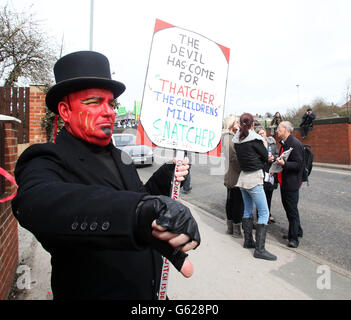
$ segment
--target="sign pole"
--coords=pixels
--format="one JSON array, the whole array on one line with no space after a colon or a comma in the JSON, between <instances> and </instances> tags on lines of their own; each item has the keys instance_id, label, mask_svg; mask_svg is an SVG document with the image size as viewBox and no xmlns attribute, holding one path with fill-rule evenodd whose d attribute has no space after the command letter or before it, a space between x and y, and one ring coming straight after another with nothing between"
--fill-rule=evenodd
<instances>
[{"instance_id":1,"label":"sign pole","mask_svg":"<svg viewBox=\"0 0 351 320\"><path fill-rule=\"evenodd\" d=\"M176 177L175 173L178 172L180 166L181 166L184 159L184 150L177 150L176 155L176 162L175 169L172 182L171 198L174 200L178 200L180 197L180 186L181 182L178 181ZM163 258L163 263L160 282L159 296L159 300L166 300L167 291L169 275L169 262L164 256Z\"/></svg>"},{"instance_id":2,"label":"sign pole","mask_svg":"<svg viewBox=\"0 0 351 320\"><path fill-rule=\"evenodd\" d=\"M177 150L176 155L176 162L175 169L173 177L172 185L171 196L170 197L174 200L176 200L180 198L180 186L181 182L177 181L177 179L175 175L176 172L178 172L180 166L181 166L184 159L184 150Z\"/></svg>"},{"instance_id":3,"label":"sign pole","mask_svg":"<svg viewBox=\"0 0 351 320\"><path fill-rule=\"evenodd\" d=\"M175 174L183 161L185 152L197 152L209 155L220 156L222 126L229 61L230 49L192 31L177 27L156 18L142 100L142 106L137 134L137 143L150 145L177 150ZM166 299L167 284L169 271L169 261L164 258L158 300ZM180 183L173 174L171 197L174 201L180 199Z\"/></svg>"}]
</instances>

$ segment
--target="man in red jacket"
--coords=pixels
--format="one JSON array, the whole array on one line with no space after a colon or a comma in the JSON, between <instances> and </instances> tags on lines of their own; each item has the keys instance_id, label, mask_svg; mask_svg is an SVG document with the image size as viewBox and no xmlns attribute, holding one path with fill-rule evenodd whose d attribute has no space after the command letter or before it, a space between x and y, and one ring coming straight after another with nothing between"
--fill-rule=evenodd
<instances>
[{"instance_id":1,"label":"man in red jacket","mask_svg":"<svg viewBox=\"0 0 351 320\"><path fill-rule=\"evenodd\" d=\"M292 150L286 162L280 158L276 159L277 164L281 165L283 168L282 172L278 173L278 180L280 184L281 196L283 206L286 212L289 223L289 231L287 237L289 247L297 248L299 244L298 238L303 236L303 231L301 227L298 206L299 192L302 182L303 165L304 155L302 143L292 135L294 129L291 123L287 121L283 121L278 125L277 134L281 141L282 146L280 152L281 153L292 148Z\"/></svg>"}]
</instances>

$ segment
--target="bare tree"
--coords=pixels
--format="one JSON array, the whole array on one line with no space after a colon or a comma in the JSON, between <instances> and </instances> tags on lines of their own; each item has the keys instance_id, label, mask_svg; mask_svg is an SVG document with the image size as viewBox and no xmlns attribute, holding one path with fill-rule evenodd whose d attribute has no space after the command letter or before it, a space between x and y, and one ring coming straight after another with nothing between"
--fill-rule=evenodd
<instances>
[{"instance_id":1,"label":"bare tree","mask_svg":"<svg viewBox=\"0 0 351 320\"><path fill-rule=\"evenodd\" d=\"M39 22L35 20L31 13L18 13L11 10L6 5L0 8L0 79L4 86L11 86L16 84L22 78L38 84L46 84L50 83L52 78L51 72L55 59L55 45L50 41L45 31L41 29Z\"/></svg>"}]
</instances>

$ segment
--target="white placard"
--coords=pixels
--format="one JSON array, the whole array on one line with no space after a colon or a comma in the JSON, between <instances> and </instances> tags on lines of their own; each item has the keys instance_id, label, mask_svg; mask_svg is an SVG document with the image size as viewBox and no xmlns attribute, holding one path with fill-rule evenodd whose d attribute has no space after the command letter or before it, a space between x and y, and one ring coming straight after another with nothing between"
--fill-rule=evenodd
<instances>
[{"instance_id":1,"label":"white placard","mask_svg":"<svg viewBox=\"0 0 351 320\"><path fill-rule=\"evenodd\" d=\"M199 34L157 20L153 37L143 97L140 120L141 126L152 143L161 147L204 153L216 149L220 142L222 129L222 122L224 111L225 95L228 69L229 49L218 44Z\"/></svg>"}]
</instances>

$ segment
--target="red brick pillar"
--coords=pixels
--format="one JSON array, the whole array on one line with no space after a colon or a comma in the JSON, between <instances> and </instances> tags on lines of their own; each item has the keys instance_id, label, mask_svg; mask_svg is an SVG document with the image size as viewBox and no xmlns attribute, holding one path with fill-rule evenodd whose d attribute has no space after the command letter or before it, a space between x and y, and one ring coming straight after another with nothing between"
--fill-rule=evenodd
<instances>
[{"instance_id":1,"label":"red brick pillar","mask_svg":"<svg viewBox=\"0 0 351 320\"><path fill-rule=\"evenodd\" d=\"M40 86L30 86L29 117L29 143L32 144L39 143L43 143L47 142L46 133L44 128L42 128L42 120L45 116L45 98L46 94L45 93Z\"/></svg>"},{"instance_id":2,"label":"red brick pillar","mask_svg":"<svg viewBox=\"0 0 351 320\"><path fill-rule=\"evenodd\" d=\"M15 274L18 262L18 234L17 221L12 214L11 201L8 201L4 203L0 203L0 300L7 299ZM4 142L0 140L0 143L4 143L4 162L1 167L12 175L14 175L14 171L17 158L17 122L11 121L1 121L5 134ZM0 199L16 192L16 187L10 182L6 180L5 183L5 193L0 195Z\"/></svg>"}]
</instances>

